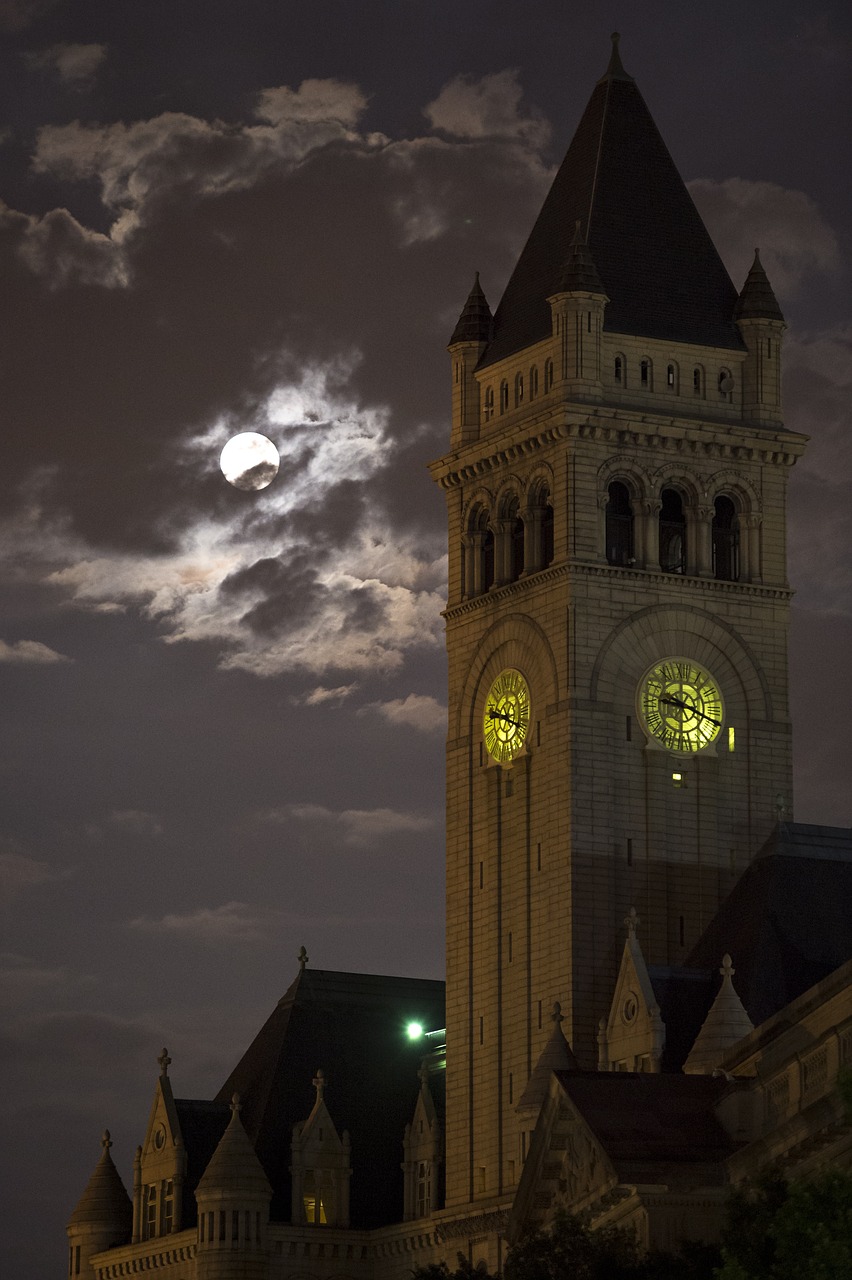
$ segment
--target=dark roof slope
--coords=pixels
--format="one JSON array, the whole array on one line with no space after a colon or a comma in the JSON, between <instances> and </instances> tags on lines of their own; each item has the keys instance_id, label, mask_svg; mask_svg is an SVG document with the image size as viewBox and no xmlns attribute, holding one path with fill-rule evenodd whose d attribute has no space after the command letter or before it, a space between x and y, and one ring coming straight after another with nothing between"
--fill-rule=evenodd
<instances>
[{"instance_id":1,"label":"dark roof slope","mask_svg":"<svg viewBox=\"0 0 852 1280\"><path fill-rule=\"evenodd\" d=\"M231 1114L229 1106L225 1102L176 1098L175 1105L186 1151L187 1163L185 1190L182 1203L181 1229L186 1229L197 1224L197 1208L194 1192L228 1125Z\"/></svg>"},{"instance_id":2,"label":"dark roof slope","mask_svg":"<svg viewBox=\"0 0 852 1280\"><path fill-rule=\"evenodd\" d=\"M547 297L556 293L578 219L592 258L609 299L604 326L607 331L742 350L744 345L732 320L737 293L633 79L624 73L617 56L596 87L495 314L493 338L480 363L488 365L550 335L551 321Z\"/></svg>"},{"instance_id":3,"label":"dark roof slope","mask_svg":"<svg viewBox=\"0 0 852 1280\"><path fill-rule=\"evenodd\" d=\"M493 328L493 316L480 284L479 272L476 272L474 282L449 342L450 347L459 342L486 342L490 339Z\"/></svg>"},{"instance_id":4,"label":"dark roof slope","mask_svg":"<svg viewBox=\"0 0 852 1280\"><path fill-rule=\"evenodd\" d=\"M783 322L784 317L759 257L759 249L756 248L753 262L736 304L734 316L737 320L754 318L775 320Z\"/></svg>"},{"instance_id":5,"label":"dark roof slope","mask_svg":"<svg viewBox=\"0 0 852 1280\"><path fill-rule=\"evenodd\" d=\"M320 1067L328 1080L324 1099L338 1131L349 1130L352 1145L351 1226L369 1228L401 1219L403 1210L401 1162L404 1127L411 1120L418 1093L418 1069L424 1053L423 1042L409 1042L404 1026L414 1018L430 1030L444 1027L444 983L434 981L303 969L287 991L218 1094L216 1100L224 1104L235 1091L240 1095L243 1122L273 1188L272 1218L289 1221L291 1214L290 1150L293 1124L308 1117L314 1101L313 1078Z\"/></svg>"},{"instance_id":6,"label":"dark roof slope","mask_svg":"<svg viewBox=\"0 0 852 1280\"><path fill-rule=\"evenodd\" d=\"M799 824L783 824L775 832L724 902L685 963L688 968L716 970L725 951L731 955L736 970L735 987L753 1023L758 1025L852 957L852 830ZM720 984L715 977L713 993Z\"/></svg>"},{"instance_id":7,"label":"dark roof slope","mask_svg":"<svg viewBox=\"0 0 852 1280\"><path fill-rule=\"evenodd\" d=\"M111 1233L115 1244L124 1243L130 1239L133 1213L132 1203L110 1155L110 1132L105 1130L102 1140L102 1154L68 1223L69 1228L87 1226L96 1226Z\"/></svg>"}]
</instances>

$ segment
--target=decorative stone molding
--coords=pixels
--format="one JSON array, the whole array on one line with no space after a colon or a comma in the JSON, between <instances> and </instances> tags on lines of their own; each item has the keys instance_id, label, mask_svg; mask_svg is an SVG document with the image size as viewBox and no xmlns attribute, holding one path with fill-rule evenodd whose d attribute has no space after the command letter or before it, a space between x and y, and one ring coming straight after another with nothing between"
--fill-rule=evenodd
<instances>
[{"instance_id":1,"label":"decorative stone molding","mask_svg":"<svg viewBox=\"0 0 852 1280\"><path fill-rule=\"evenodd\" d=\"M442 1243L468 1236L495 1233L504 1234L509 1218L509 1209L483 1212L436 1224L435 1231L435 1243Z\"/></svg>"}]
</instances>

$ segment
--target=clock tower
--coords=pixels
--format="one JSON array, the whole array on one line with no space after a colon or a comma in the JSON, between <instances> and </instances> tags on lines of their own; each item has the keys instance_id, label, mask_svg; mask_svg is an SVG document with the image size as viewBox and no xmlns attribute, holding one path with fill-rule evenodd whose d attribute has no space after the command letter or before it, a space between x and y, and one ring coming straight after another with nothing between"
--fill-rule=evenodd
<instances>
[{"instance_id":1,"label":"clock tower","mask_svg":"<svg viewBox=\"0 0 852 1280\"><path fill-rule=\"evenodd\" d=\"M597 1022L608 1011L629 908L642 916L643 951L650 964L682 963L738 877L780 820L791 817L791 758L787 684L786 484L805 439L782 426L780 400L781 314L758 255L739 294L727 274L632 77L622 69L615 37L612 58L592 97L494 316L476 279L450 342L454 407L450 451L431 468L447 499L449 526L447 818L447 1209L505 1204L519 1176L529 1137L522 1099L540 1055L554 1034L550 1010L559 1001L563 1031L581 1066L594 1066Z\"/></svg>"}]
</instances>

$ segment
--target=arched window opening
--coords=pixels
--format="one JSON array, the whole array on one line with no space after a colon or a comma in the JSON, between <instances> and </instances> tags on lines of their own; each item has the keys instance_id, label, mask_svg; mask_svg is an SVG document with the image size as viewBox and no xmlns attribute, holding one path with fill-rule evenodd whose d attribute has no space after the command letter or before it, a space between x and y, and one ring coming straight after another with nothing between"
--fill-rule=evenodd
<instances>
[{"instance_id":1,"label":"arched window opening","mask_svg":"<svg viewBox=\"0 0 852 1280\"><path fill-rule=\"evenodd\" d=\"M662 502L659 519L660 568L668 573L684 574L686 570L686 522L681 495L675 489L664 489L661 496Z\"/></svg>"},{"instance_id":2,"label":"arched window opening","mask_svg":"<svg viewBox=\"0 0 852 1280\"><path fill-rule=\"evenodd\" d=\"M544 365L544 387L545 393L549 392L553 387L554 375L553 361L549 358Z\"/></svg>"},{"instance_id":3,"label":"arched window opening","mask_svg":"<svg viewBox=\"0 0 852 1280\"><path fill-rule=\"evenodd\" d=\"M524 548L525 529L524 523L520 516L519 501L517 497L511 497L503 508L503 518L500 524L502 544L499 567L502 581L509 582L517 581L525 567Z\"/></svg>"},{"instance_id":4,"label":"arched window opening","mask_svg":"<svg viewBox=\"0 0 852 1280\"><path fill-rule=\"evenodd\" d=\"M736 507L728 496L720 496L715 500L712 530L713 572L717 579L735 581L739 580L739 531Z\"/></svg>"},{"instance_id":5,"label":"arched window opening","mask_svg":"<svg viewBox=\"0 0 852 1280\"><path fill-rule=\"evenodd\" d=\"M623 385L624 381L624 358L620 355L616 355L614 361L614 379L617 384Z\"/></svg>"},{"instance_id":6,"label":"arched window opening","mask_svg":"<svg viewBox=\"0 0 852 1280\"><path fill-rule=\"evenodd\" d=\"M649 359L645 358L640 363L640 381L642 388L648 390L652 389L652 378L651 363Z\"/></svg>"},{"instance_id":7,"label":"arched window opening","mask_svg":"<svg viewBox=\"0 0 852 1280\"><path fill-rule=\"evenodd\" d=\"M522 373L518 373L515 378L514 385L514 404L516 408L523 403L524 397L524 378Z\"/></svg>"},{"instance_id":8,"label":"arched window opening","mask_svg":"<svg viewBox=\"0 0 852 1280\"><path fill-rule=\"evenodd\" d=\"M464 597L472 597L487 591L494 583L495 564L494 545L494 535L489 522L489 513L483 506L477 506L470 515L462 556L462 593Z\"/></svg>"},{"instance_id":9,"label":"arched window opening","mask_svg":"<svg viewBox=\"0 0 852 1280\"><path fill-rule=\"evenodd\" d=\"M553 507L547 494L543 510L541 532L541 567L546 568L552 563L554 556L554 514Z\"/></svg>"},{"instance_id":10,"label":"arched window opening","mask_svg":"<svg viewBox=\"0 0 852 1280\"><path fill-rule=\"evenodd\" d=\"M529 374L529 394L531 400L537 396L539 388L539 376L537 366L533 365L530 369Z\"/></svg>"},{"instance_id":11,"label":"arched window opening","mask_svg":"<svg viewBox=\"0 0 852 1280\"><path fill-rule=\"evenodd\" d=\"M718 388L720 399L731 402L734 383L733 378L729 370L722 368L718 376Z\"/></svg>"},{"instance_id":12,"label":"arched window opening","mask_svg":"<svg viewBox=\"0 0 852 1280\"><path fill-rule=\"evenodd\" d=\"M326 1225L328 1220L326 1207L321 1190L317 1185L317 1181L314 1171L310 1170L304 1174L303 1193L303 1204L306 1223L313 1225Z\"/></svg>"},{"instance_id":13,"label":"arched window opening","mask_svg":"<svg viewBox=\"0 0 852 1280\"><path fill-rule=\"evenodd\" d=\"M673 363L669 363L667 367L666 381L668 389L672 391L677 391L677 368Z\"/></svg>"},{"instance_id":14,"label":"arched window opening","mask_svg":"<svg viewBox=\"0 0 852 1280\"><path fill-rule=\"evenodd\" d=\"M693 368L693 395L699 397L703 396L703 370L699 365Z\"/></svg>"},{"instance_id":15,"label":"arched window opening","mask_svg":"<svg viewBox=\"0 0 852 1280\"><path fill-rule=\"evenodd\" d=\"M487 591L493 586L495 578L495 547L493 531L489 527L485 533L482 546L482 590Z\"/></svg>"},{"instance_id":16,"label":"arched window opening","mask_svg":"<svg viewBox=\"0 0 852 1280\"><path fill-rule=\"evenodd\" d=\"M510 573L510 581L516 581L524 570L524 555L525 527L520 515L516 515L513 524L511 532Z\"/></svg>"},{"instance_id":17,"label":"arched window opening","mask_svg":"<svg viewBox=\"0 0 852 1280\"><path fill-rule=\"evenodd\" d=\"M621 566L628 566L634 562L634 537L633 518L629 491L624 483L617 481L609 484L605 518L606 522L606 557L609 564Z\"/></svg>"},{"instance_id":18,"label":"arched window opening","mask_svg":"<svg viewBox=\"0 0 852 1280\"><path fill-rule=\"evenodd\" d=\"M500 413L502 414L507 411L509 404L509 393L508 382L504 380L500 385Z\"/></svg>"},{"instance_id":19,"label":"arched window opening","mask_svg":"<svg viewBox=\"0 0 852 1280\"><path fill-rule=\"evenodd\" d=\"M494 390L493 386L488 386L485 391L484 400L484 419L487 423L494 417Z\"/></svg>"}]
</instances>

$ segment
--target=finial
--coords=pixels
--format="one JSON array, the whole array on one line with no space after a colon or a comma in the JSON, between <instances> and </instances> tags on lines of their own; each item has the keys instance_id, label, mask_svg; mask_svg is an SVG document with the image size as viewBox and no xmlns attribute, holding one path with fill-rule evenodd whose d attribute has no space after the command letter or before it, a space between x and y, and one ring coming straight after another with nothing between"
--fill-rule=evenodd
<instances>
[{"instance_id":1,"label":"finial","mask_svg":"<svg viewBox=\"0 0 852 1280\"><path fill-rule=\"evenodd\" d=\"M725 953L722 960L722 965L719 971L723 978L729 981L735 972L730 954Z\"/></svg>"},{"instance_id":2,"label":"finial","mask_svg":"<svg viewBox=\"0 0 852 1280\"><path fill-rule=\"evenodd\" d=\"M105 1129L102 1136L101 1144L105 1151L109 1149L112 1145L111 1137L109 1129Z\"/></svg>"},{"instance_id":3,"label":"finial","mask_svg":"<svg viewBox=\"0 0 852 1280\"><path fill-rule=\"evenodd\" d=\"M640 923L640 919L637 914L634 906L631 906L627 916L625 917L624 922L627 929L627 933L628 939L635 939L637 930Z\"/></svg>"},{"instance_id":4,"label":"finial","mask_svg":"<svg viewBox=\"0 0 852 1280\"><path fill-rule=\"evenodd\" d=\"M240 1100L240 1096L236 1091L232 1096L230 1107L232 1114L238 1114L242 1108Z\"/></svg>"},{"instance_id":5,"label":"finial","mask_svg":"<svg viewBox=\"0 0 852 1280\"><path fill-rule=\"evenodd\" d=\"M605 74L602 79L615 78L631 81L633 79L625 70L621 61L619 49L620 33L614 31L611 35L612 47L609 63Z\"/></svg>"},{"instance_id":6,"label":"finial","mask_svg":"<svg viewBox=\"0 0 852 1280\"><path fill-rule=\"evenodd\" d=\"M298 954L298 959L300 971L304 971L309 959L306 949L303 945Z\"/></svg>"},{"instance_id":7,"label":"finial","mask_svg":"<svg viewBox=\"0 0 852 1280\"><path fill-rule=\"evenodd\" d=\"M165 1046L157 1059L157 1061L161 1070L161 1076L165 1078L168 1074L168 1068L172 1061Z\"/></svg>"},{"instance_id":8,"label":"finial","mask_svg":"<svg viewBox=\"0 0 852 1280\"><path fill-rule=\"evenodd\" d=\"M561 1012L561 1004L559 1001L555 1001L552 1007L551 1019L557 1028L564 1019Z\"/></svg>"},{"instance_id":9,"label":"finial","mask_svg":"<svg viewBox=\"0 0 852 1280\"><path fill-rule=\"evenodd\" d=\"M317 1097L316 1099L317 1103L323 1101L323 1095L326 1082L322 1069L317 1069L316 1075L313 1079L312 1082L316 1089Z\"/></svg>"},{"instance_id":10,"label":"finial","mask_svg":"<svg viewBox=\"0 0 852 1280\"><path fill-rule=\"evenodd\" d=\"M429 1071L426 1061L424 1059L418 1071L418 1078L420 1079L422 1091L426 1091L428 1089Z\"/></svg>"}]
</instances>

